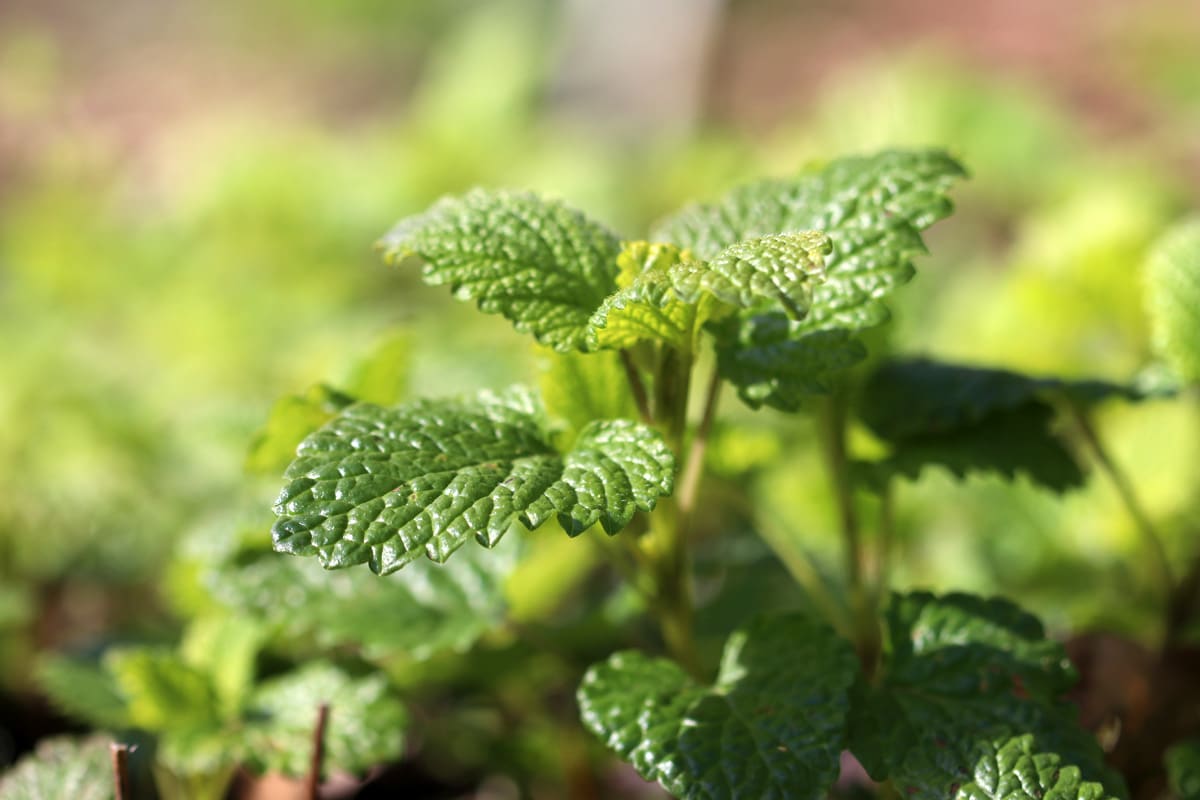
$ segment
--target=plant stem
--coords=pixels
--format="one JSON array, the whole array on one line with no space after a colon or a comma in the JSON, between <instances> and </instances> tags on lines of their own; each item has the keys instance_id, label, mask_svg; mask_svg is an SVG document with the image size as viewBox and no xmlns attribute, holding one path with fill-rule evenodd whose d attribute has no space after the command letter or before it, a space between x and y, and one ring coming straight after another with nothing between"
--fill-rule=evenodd
<instances>
[{"instance_id":1,"label":"plant stem","mask_svg":"<svg viewBox=\"0 0 1200 800\"><path fill-rule=\"evenodd\" d=\"M890 576L892 557L892 551L895 535L895 515L894 486L893 481L889 480L884 485L880 494L880 503L877 544L876 545L877 559L874 596L877 607L890 586Z\"/></svg>"},{"instance_id":2,"label":"plant stem","mask_svg":"<svg viewBox=\"0 0 1200 800\"><path fill-rule=\"evenodd\" d=\"M629 350L623 349L619 351L622 364L624 368L627 380L642 422L646 424L652 424L652 414L648 395L645 385Z\"/></svg>"},{"instance_id":3,"label":"plant stem","mask_svg":"<svg viewBox=\"0 0 1200 800\"><path fill-rule=\"evenodd\" d=\"M1130 480L1111 457L1101 440L1087 412L1074 400L1067 398L1066 405L1070 411L1077 428L1090 449L1098 466L1108 477L1136 527L1147 550L1164 594L1169 596L1174 582L1168 555L1162 540L1139 499Z\"/></svg>"},{"instance_id":4,"label":"plant stem","mask_svg":"<svg viewBox=\"0 0 1200 800\"><path fill-rule=\"evenodd\" d=\"M129 746L112 741L110 745L110 755L113 772L115 796L115 800L131 800L130 785L128 767L128 760Z\"/></svg>"},{"instance_id":5,"label":"plant stem","mask_svg":"<svg viewBox=\"0 0 1200 800\"><path fill-rule=\"evenodd\" d=\"M317 800L323 767L325 747L325 733L328 722L330 707L328 703L321 703L318 709L317 719L313 730L312 743L309 771L306 777L306 800Z\"/></svg>"},{"instance_id":6,"label":"plant stem","mask_svg":"<svg viewBox=\"0 0 1200 800\"><path fill-rule=\"evenodd\" d=\"M715 417L719 397L721 380L715 369L708 384L702 417L691 444L680 482L679 497L679 505L686 522L690 518L703 472L705 452Z\"/></svg>"}]
</instances>

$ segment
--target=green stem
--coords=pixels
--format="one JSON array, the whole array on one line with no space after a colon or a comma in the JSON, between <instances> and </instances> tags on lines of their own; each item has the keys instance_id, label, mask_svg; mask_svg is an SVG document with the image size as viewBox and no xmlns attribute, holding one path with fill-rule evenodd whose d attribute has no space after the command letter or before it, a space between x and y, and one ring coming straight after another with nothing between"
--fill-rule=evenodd
<instances>
[{"instance_id":1,"label":"green stem","mask_svg":"<svg viewBox=\"0 0 1200 800\"><path fill-rule=\"evenodd\" d=\"M880 494L880 505L878 535L876 547L877 561L874 590L875 606L879 607L890 585L890 575L895 533L894 483L889 479L884 485Z\"/></svg>"},{"instance_id":2,"label":"green stem","mask_svg":"<svg viewBox=\"0 0 1200 800\"><path fill-rule=\"evenodd\" d=\"M1146 548L1164 595L1169 596L1174 582L1168 554L1162 540L1139 498L1130 480L1110 456L1088 414L1077 402L1068 398L1066 404L1080 433L1090 449L1098 466L1106 474L1135 525Z\"/></svg>"},{"instance_id":3,"label":"green stem","mask_svg":"<svg viewBox=\"0 0 1200 800\"><path fill-rule=\"evenodd\" d=\"M623 348L619 354L626 376L627 380L642 422L646 424L652 424L652 414L647 390L632 356L629 350Z\"/></svg>"},{"instance_id":4,"label":"green stem","mask_svg":"<svg viewBox=\"0 0 1200 800\"><path fill-rule=\"evenodd\" d=\"M690 520L701 478L703 474L704 458L718 403L721 381L718 373L714 370L707 389L704 408L701 420L692 440L688 456L683 470L678 494L680 508L685 518L685 523Z\"/></svg>"}]
</instances>

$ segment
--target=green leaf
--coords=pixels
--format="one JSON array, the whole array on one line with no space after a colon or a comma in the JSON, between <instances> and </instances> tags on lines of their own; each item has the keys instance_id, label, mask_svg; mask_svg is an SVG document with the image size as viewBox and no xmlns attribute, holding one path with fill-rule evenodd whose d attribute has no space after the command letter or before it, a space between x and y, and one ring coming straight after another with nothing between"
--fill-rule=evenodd
<instances>
[{"instance_id":1,"label":"green leaf","mask_svg":"<svg viewBox=\"0 0 1200 800\"><path fill-rule=\"evenodd\" d=\"M648 511L673 488L674 457L660 435L650 429L625 420L597 421L582 430L570 451L560 455L551 446L536 414L497 400L422 402L390 409L357 404L304 441L285 476L291 480L278 498L273 535L277 551L316 556L328 568L364 563L380 574L397 570L423 554L441 563L473 535L483 546L492 547L518 521L531 530L554 515L571 536L598 522L611 534L626 526L637 510Z\"/></svg>"},{"instance_id":2,"label":"green leaf","mask_svg":"<svg viewBox=\"0 0 1200 800\"><path fill-rule=\"evenodd\" d=\"M687 300L679 296L676 278L681 265L685 263L686 253L673 245L638 241L626 243L618 260L621 270L618 279L619 289L603 301L590 320L589 342L592 349L629 349L641 342L662 342L677 348L691 349L706 310L695 299Z\"/></svg>"},{"instance_id":3,"label":"green leaf","mask_svg":"<svg viewBox=\"0 0 1200 800\"><path fill-rule=\"evenodd\" d=\"M1056 393L1084 406L1115 397L1139 401L1145 395L1133 387L1100 380L1071 380L1032 377L1005 370L956 365L918 358L885 361L866 381L857 404L860 417L873 432L892 446L893 454L873 466L882 475L898 474L915 479L927 465L941 465L960 478L972 472L992 472L1013 480L1019 473L1050 489L1061 491L1082 485L1085 478L1074 455L1054 431L1055 411L1048 401Z\"/></svg>"},{"instance_id":4,"label":"green leaf","mask_svg":"<svg viewBox=\"0 0 1200 800\"><path fill-rule=\"evenodd\" d=\"M904 796L916 798L945 798L978 777L981 764L998 753L1012 737L1031 736L1030 753L1055 753L1081 770L1084 780L1103 782L1111 793L1124 794L1120 782L1104 766L1103 755L1094 739L1079 726L1073 709L1060 699L1076 678L1061 646L1045 639L1040 622L1007 601L954 594L939 597L926 593L893 596L886 612L885 659L876 686L856 686L850 722L850 749L876 780L891 779Z\"/></svg>"},{"instance_id":5,"label":"green leaf","mask_svg":"<svg viewBox=\"0 0 1200 800\"><path fill-rule=\"evenodd\" d=\"M210 677L202 671L190 665L174 652L155 648L140 647L110 651L105 657L105 665L114 678L120 691L127 701L130 725L152 732L179 730L209 730L220 726L216 693Z\"/></svg>"},{"instance_id":6,"label":"green leaf","mask_svg":"<svg viewBox=\"0 0 1200 800\"><path fill-rule=\"evenodd\" d=\"M35 752L24 757L0 778L0 800L59 800L64 797L73 800L111 800L115 795L114 783L109 750L110 740L104 736L94 736L86 739L62 737L47 739L40 742Z\"/></svg>"},{"instance_id":7,"label":"green leaf","mask_svg":"<svg viewBox=\"0 0 1200 800\"><path fill-rule=\"evenodd\" d=\"M36 674L38 684L56 708L68 715L97 727L118 730L127 727L130 723L126 700L120 691L112 675L100 666L62 657L49 657L39 662Z\"/></svg>"},{"instance_id":8,"label":"green leaf","mask_svg":"<svg viewBox=\"0 0 1200 800\"><path fill-rule=\"evenodd\" d=\"M824 276L824 258L831 250L831 242L820 232L808 232L776 234L739 242L725 249L701 268L681 271L676 281L680 295L695 301L703 291L707 291L726 304L743 309L781 306L793 319L803 319L808 312L814 287Z\"/></svg>"},{"instance_id":9,"label":"green leaf","mask_svg":"<svg viewBox=\"0 0 1200 800\"><path fill-rule=\"evenodd\" d=\"M718 333L719 369L738 388L743 399L754 408L764 404L789 411L796 410L806 395L823 390L831 364L846 366L861 358L862 347L848 335L884 323L889 315L882 299L914 275L911 259L925 250L919 232L952 211L946 192L964 173L956 162L940 151L887 151L871 156L841 159L795 179L766 181L738 188L716 205L690 207L666 222L655 234L692 249L700 258L712 258L723 249L743 241L772 234L823 230L833 245L825 260L825 280L813 288L810 310L803 319L783 325L776 321L761 322L756 314L741 314L740 327L726 326ZM816 356L813 351L828 343L838 351L827 356ZM829 339L809 339L814 332L841 331ZM814 375L804 367L811 363L826 372Z\"/></svg>"},{"instance_id":10,"label":"green leaf","mask_svg":"<svg viewBox=\"0 0 1200 800\"><path fill-rule=\"evenodd\" d=\"M591 421L605 419L628 419L637 417L638 411L628 386L626 374L617 352L605 351L585 354L545 351L538 383L547 415L553 420L566 422L566 428L562 437L569 444Z\"/></svg>"},{"instance_id":11,"label":"green leaf","mask_svg":"<svg viewBox=\"0 0 1200 800\"><path fill-rule=\"evenodd\" d=\"M1026 735L993 743L975 767L972 781L954 791L954 798L961 800L1116 800L1098 783L1083 780L1078 767L1062 763L1062 759L1056 754L1037 752L1033 736Z\"/></svg>"},{"instance_id":12,"label":"green leaf","mask_svg":"<svg viewBox=\"0 0 1200 800\"><path fill-rule=\"evenodd\" d=\"M295 777L305 775L309 767L313 733L321 703L329 704L329 715L325 735L325 765L327 770L360 773L372 766L397 759L402 753L407 716L403 707L388 691L386 679L381 674L354 680L334 666L317 663L263 684L253 698L243 736L247 761L257 772L276 771Z\"/></svg>"},{"instance_id":13,"label":"green leaf","mask_svg":"<svg viewBox=\"0 0 1200 800\"><path fill-rule=\"evenodd\" d=\"M493 552L470 547L442 566L423 559L411 564L402 574L364 582L348 571L328 571L308 559L281 559L276 553L243 554L209 573L206 580L216 600L292 638L315 642L323 649L357 647L367 659L394 660L399 653L408 659L423 660L445 651L465 651L483 634L499 626L506 617L504 586L519 557L521 540L503 541Z\"/></svg>"},{"instance_id":14,"label":"green leaf","mask_svg":"<svg viewBox=\"0 0 1200 800\"><path fill-rule=\"evenodd\" d=\"M1186 381L1200 381L1200 218L1178 226L1169 232L1156 246L1150 258L1146 274L1149 312L1153 323L1155 344L1161 356L1170 363L1177 373Z\"/></svg>"},{"instance_id":15,"label":"green leaf","mask_svg":"<svg viewBox=\"0 0 1200 800\"><path fill-rule=\"evenodd\" d=\"M426 213L400 222L380 243L386 258L394 263L413 255L424 261L423 276L427 284L449 285L458 299L475 299L483 312L500 314L514 323L518 330L533 334L538 341L560 351L587 349L588 322L595 310L616 287L619 240L604 227L559 202L525 194L475 190L463 196L443 198Z\"/></svg>"},{"instance_id":16,"label":"green leaf","mask_svg":"<svg viewBox=\"0 0 1200 800\"><path fill-rule=\"evenodd\" d=\"M347 394L360 401L384 405L394 404L402 400L406 392L410 362L410 339L403 333L394 331L378 341L368 353L354 364L349 373L344 388Z\"/></svg>"},{"instance_id":17,"label":"green leaf","mask_svg":"<svg viewBox=\"0 0 1200 800\"><path fill-rule=\"evenodd\" d=\"M339 412L353 403L355 398L323 384L311 386L305 393L286 396L277 401L272 408L266 423L255 435L247 456L245 467L251 473L279 475L294 458L297 446L308 435L329 421Z\"/></svg>"},{"instance_id":18,"label":"green leaf","mask_svg":"<svg viewBox=\"0 0 1200 800\"><path fill-rule=\"evenodd\" d=\"M1172 746L1165 755L1165 761L1170 787L1179 800L1200 800L1200 739L1191 739Z\"/></svg>"},{"instance_id":19,"label":"green leaf","mask_svg":"<svg viewBox=\"0 0 1200 800\"><path fill-rule=\"evenodd\" d=\"M700 686L672 662L632 652L618 653L587 671L577 696L584 724L647 779L659 781L670 793L681 798L821 798L837 777L848 706L848 690L858 670L853 648L826 626L798 614L758 620L729 638L715 685Z\"/></svg>"},{"instance_id":20,"label":"green leaf","mask_svg":"<svg viewBox=\"0 0 1200 800\"><path fill-rule=\"evenodd\" d=\"M254 681L257 655L265 635L257 620L243 616L211 616L192 621L185 632L180 648L184 662L209 675L223 718L234 718L239 715L244 701Z\"/></svg>"}]
</instances>

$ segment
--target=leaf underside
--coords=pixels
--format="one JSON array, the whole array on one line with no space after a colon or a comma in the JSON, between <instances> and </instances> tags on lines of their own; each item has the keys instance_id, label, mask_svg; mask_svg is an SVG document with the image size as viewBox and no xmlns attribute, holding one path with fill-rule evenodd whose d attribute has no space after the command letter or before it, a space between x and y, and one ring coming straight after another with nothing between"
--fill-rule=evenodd
<instances>
[{"instance_id":1,"label":"leaf underside","mask_svg":"<svg viewBox=\"0 0 1200 800\"><path fill-rule=\"evenodd\" d=\"M853 333L885 323L889 315L882 299L913 276L912 258L925 251L919 232L953 211L945 191L965 174L960 165L941 151L886 151L875 155L836 160L822 169L791 179L762 181L736 189L717 204L688 207L663 223L654 234L693 250L699 258L711 258L724 249L744 240L771 234L814 230L826 232L833 246L825 261L825 280L814 288L807 315L786 325L760 322L756 313L740 314L742 330L728 329L718 333L718 367L722 375L738 386L742 398L753 407L767 405L789 411L798 409L807 395L823 390L830 367L813 378L800 367L789 367L788 358L817 349L824 340L807 338L817 332L841 331L833 340L841 346L836 354L814 359L819 366L837 362L846 366L863 357L860 343L853 349L845 345Z\"/></svg>"},{"instance_id":2,"label":"leaf underside","mask_svg":"<svg viewBox=\"0 0 1200 800\"><path fill-rule=\"evenodd\" d=\"M502 315L523 332L531 333L538 341L560 351L587 350L588 323L594 311L615 288L620 240L606 228L558 201L541 199L534 194L476 190L459 197L445 197L425 213L399 222L379 243L387 260L396 263L412 255L423 261L423 278L429 284L450 286L457 299L475 300L482 311Z\"/></svg>"},{"instance_id":3,"label":"leaf underside","mask_svg":"<svg viewBox=\"0 0 1200 800\"><path fill-rule=\"evenodd\" d=\"M954 594L938 597L924 592L907 595L894 595L886 612L887 632L882 678L876 686L857 685L850 725L850 748L875 779L891 778L903 795L918 800L951 797L974 781L969 797L1024 797L994 792L997 776L986 777L999 759L1046 758L1035 754L1056 754L1062 763L1078 769L1083 780L1102 783L1110 794L1123 796L1121 782L1104 765L1102 752L1093 738L1078 725L1074 709L1060 699L1076 677L1059 644L1046 640L1039 622L1007 601ZM1062 797L1099 797L1096 789L1067 780ZM1012 769L1000 768L1001 776Z\"/></svg>"},{"instance_id":4,"label":"leaf underside","mask_svg":"<svg viewBox=\"0 0 1200 800\"><path fill-rule=\"evenodd\" d=\"M376 573L387 574L423 555L442 563L471 537L490 548L517 522L532 530L554 515L571 536L597 523L612 535L628 524L637 510L648 511L673 488L674 456L657 432L626 420L603 420L588 424L565 455L554 451L537 415L503 400L486 398L476 401L423 401L388 409L366 404L353 406L303 442L285 477L291 480L278 497L273 537L277 551L315 556L328 568L367 563Z\"/></svg>"},{"instance_id":5,"label":"leaf underside","mask_svg":"<svg viewBox=\"0 0 1200 800\"><path fill-rule=\"evenodd\" d=\"M729 638L715 685L699 686L673 662L632 652L619 652L587 672L577 694L584 724L647 779L659 781L671 794L684 799L747 797L775 800L822 797L837 775L844 738L849 688L858 669L852 647L823 624L797 614L758 620Z\"/></svg>"}]
</instances>

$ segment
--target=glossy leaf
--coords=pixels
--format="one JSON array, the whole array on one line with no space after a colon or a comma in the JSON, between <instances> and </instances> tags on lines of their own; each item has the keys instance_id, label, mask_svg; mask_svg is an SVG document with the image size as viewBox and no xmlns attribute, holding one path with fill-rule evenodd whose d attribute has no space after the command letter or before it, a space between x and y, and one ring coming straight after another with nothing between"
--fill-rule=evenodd
<instances>
[{"instance_id":1,"label":"glossy leaf","mask_svg":"<svg viewBox=\"0 0 1200 800\"><path fill-rule=\"evenodd\" d=\"M703 686L691 679L673 662L632 652L619 652L587 672L577 694L584 723L645 778L658 781L675 796L689 799L743 797L770 799L823 797L837 776L848 704L847 692L858 670L853 649L823 624L799 615L760 619L729 638L715 685Z\"/></svg>"},{"instance_id":2,"label":"glossy leaf","mask_svg":"<svg viewBox=\"0 0 1200 800\"><path fill-rule=\"evenodd\" d=\"M1188 381L1200 381L1200 220L1194 220L1177 227L1167 234L1152 253L1147 270L1147 284L1149 311L1154 325L1155 344L1161 356L1168 360L1181 377Z\"/></svg>"},{"instance_id":3,"label":"glossy leaf","mask_svg":"<svg viewBox=\"0 0 1200 800\"><path fill-rule=\"evenodd\" d=\"M978 770L1014 737L1030 736L1029 753L1056 753L1064 763L1077 766L1086 780L1103 782L1110 793L1123 794L1119 783L1104 766L1102 753L1094 739L1078 725L1074 710L1060 699L1076 677L1060 645L1045 639L1040 622L1007 601L954 594L938 597L925 592L893 596L886 613L887 628L882 678L875 686L857 686L850 725L850 748L875 779L891 779L905 797L943 799L979 777Z\"/></svg>"},{"instance_id":4,"label":"glossy leaf","mask_svg":"<svg viewBox=\"0 0 1200 800\"><path fill-rule=\"evenodd\" d=\"M421 559L407 567L403 574L365 581L350 571L328 571L310 559L285 559L272 552L245 553L209 573L208 584L218 602L252 616L266 626L294 639L315 641L322 648L357 648L367 659L425 659L446 651L464 651L485 633L502 624L507 612L503 586L518 561L520 539L506 539L491 552L469 547L443 566Z\"/></svg>"},{"instance_id":5,"label":"glossy leaf","mask_svg":"<svg viewBox=\"0 0 1200 800\"><path fill-rule=\"evenodd\" d=\"M414 255L424 263L422 275L429 284L449 285L457 298L476 300L481 311L502 315L514 323L517 329L534 335L537 340L560 351L587 349L588 320L604 299L616 289L618 239L607 229L558 201L544 200L532 194L475 190L464 196L444 198L423 215L403 220L379 242L387 259L395 263Z\"/></svg>"},{"instance_id":6,"label":"glossy leaf","mask_svg":"<svg viewBox=\"0 0 1200 800\"><path fill-rule=\"evenodd\" d=\"M957 789L953 796L958 800L1116 800L1098 783L1084 780L1078 767L1066 764L1055 754L1037 752L1033 736L1026 735L989 744L985 755L976 764L971 782Z\"/></svg>"},{"instance_id":7,"label":"glossy leaf","mask_svg":"<svg viewBox=\"0 0 1200 800\"><path fill-rule=\"evenodd\" d=\"M278 771L293 777L303 776L309 768L313 732L321 703L329 704L329 716L325 734L325 765L327 770L360 773L372 766L397 759L402 753L407 716L403 706L388 692L386 680L381 674L355 680L337 668L324 664L315 664L265 683L257 690L250 704L243 736L247 761L257 772Z\"/></svg>"},{"instance_id":8,"label":"glossy leaf","mask_svg":"<svg viewBox=\"0 0 1200 800\"><path fill-rule=\"evenodd\" d=\"M39 743L36 752L27 755L0 777L0 800L60 800L67 797L73 800L111 800L115 795L114 781L109 751L110 739L103 736L95 736L85 739L76 739L64 737L46 739Z\"/></svg>"},{"instance_id":9,"label":"glossy leaf","mask_svg":"<svg viewBox=\"0 0 1200 800\"><path fill-rule=\"evenodd\" d=\"M1172 746L1165 755L1165 761L1170 787L1179 800L1200 800L1200 739L1191 739Z\"/></svg>"},{"instance_id":10,"label":"glossy leaf","mask_svg":"<svg viewBox=\"0 0 1200 800\"><path fill-rule=\"evenodd\" d=\"M629 349L642 342L662 342L678 348L690 349L704 313L696 301L680 298L675 278L686 259L685 253L673 245L644 242L625 243L620 258L619 289L603 301L590 320L589 342L593 349Z\"/></svg>"},{"instance_id":11,"label":"glossy leaf","mask_svg":"<svg viewBox=\"0 0 1200 800\"><path fill-rule=\"evenodd\" d=\"M326 568L366 563L376 572L389 573L424 555L441 563L471 537L491 548L517 521L532 529L553 516L573 536L598 522L611 534L626 526L637 510L651 511L658 497L671 493L675 459L658 433L629 421L595 421L582 431L567 454L551 448L537 415L498 399L473 402L425 401L390 409L367 405L354 406L304 441L286 475L290 480L275 504L280 517L272 530L277 551L317 556Z\"/></svg>"}]
</instances>

